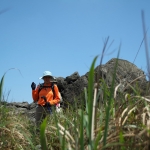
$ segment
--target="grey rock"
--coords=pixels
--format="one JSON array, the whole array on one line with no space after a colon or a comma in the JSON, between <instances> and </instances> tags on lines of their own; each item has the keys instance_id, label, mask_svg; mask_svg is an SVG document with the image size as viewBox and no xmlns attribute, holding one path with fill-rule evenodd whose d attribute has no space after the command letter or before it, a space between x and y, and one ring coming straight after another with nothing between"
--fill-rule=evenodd
<instances>
[{"instance_id":1,"label":"grey rock","mask_svg":"<svg viewBox=\"0 0 150 150\"><path fill-rule=\"evenodd\" d=\"M35 108L37 104L34 102L32 102L29 107L31 109Z\"/></svg>"},{"instance_id":2,"label":"grey rock","mask_svg":"<svg viewBox=\"0 0 150 150\"><path fill-rule=\"evenodd\" d=\"M16 108L14 107L15 108L11 109L10 113L16 115L23 114L24 116L27 112L27 109L25 108L20 108L22 107L17 108L16 106Z\"/></svg>"},{"instance_id":3,"label":"grey rock","mask_svg":"<svg viewBox=\"0 0 150 150\"><path fill-rule=\"evenodd\" d=\"M79 73L77 72L75 72L71 75L66 77L65 81L69 84L75 82L79 77L80 79Z\"/></svg>"},{"instance_id":4,"label":"grey rock","mask_svg":"<svg viewBox=\"0 0 150 150\"><path fill-rule=\"evenodd\" d=\"M115 86L116 86L121 83L120 90L122 92L128 91L129 92L133 92L129 86L127 85L130 84L134 87L141 87L141 94L144 94L142 89L146 87L147 83L146 77L143 71L133 64L126 60L120 59L118 59L118 63L116 71ZM95 75L96 77L98 76L102 79L104 79L108 87L112 87L111 86L113 79L114 71L116 64L116 58L113 58L104 65L100 65L95 68ZM96 82L96 78L95 79Z\"/></svg>"},{"instance_id":5,"label":"grey rock","mask_svg":"<svg viewBox=\"0 0 150 150\"><path fill-rule=\"evenodd\" d=\"M67 85L67 81L66 83L65 78L61 77L58 77L57 80L57 84L60 92L64 90L65 89L65 85Z\"/></svg>"},{"instance_id":6,"label":"grey rock","mask_svg":"<svg viewBox=\"0 0 150 150\"><path fill-rule=\"evenodd\" d=\"M70 84L68 84L65 86L65 90L62 92L63 98L67 103L73 104L74 100L77 99L78 101L82 101L81 100L83 97L84 88L87 87L88 83L88 81L86 77L87 76L81 76L81 77L76 80L76 81Z\"/></svg>"},{"instance_id":7,"label":"grey rock","mask_svg":"<svg viewBox=\"0 0 150 150\"><path fill-rule=\"evenodd\" d=\"M19 102L14 102L7 104L10 105L18 107L25 108L29 109L29 103L27 102L21 102L23 103Z\"/></svg>"},{"instance_id":8,"label":"grey rock","mask_svg":"<svg viewBox=\"0 0 150 150\"><path fill-rule=\"evenodd\" d=\"M27 111L27 116L30 118L35 118L36 107L32 108L32 109Z\"/></svg>"}]
</instances>

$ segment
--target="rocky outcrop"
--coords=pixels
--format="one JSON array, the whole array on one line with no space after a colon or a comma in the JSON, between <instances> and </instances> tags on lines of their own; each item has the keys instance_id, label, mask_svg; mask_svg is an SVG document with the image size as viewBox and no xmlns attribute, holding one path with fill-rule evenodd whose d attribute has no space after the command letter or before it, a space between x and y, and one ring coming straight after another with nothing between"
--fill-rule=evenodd
<instances>
[{"instance_id":1,"label":"rocky outcrop","mask_svg":"<svg viewBox=\"0 0 150 150\"><path fill-rule=\"evenodd\" d=\"M115 86L121 84L120 89L121 92L125 92L132 93L133 91L133 89L129 86L131 86L137 90L139 90L138 91L140 95L147 95L149 92L149 83L146 79L146 77L143 70L142 70L138 68L133 64L126 60L118 59L117 68L116 69ZM101 66L97 66L95 69L95 73L100 75L100 78L104 79L108 87L110 87L113 79L114 70L116 65L116 61L117 59L111 59L111 60L106 63L106 64Z\"/></svg>"},{"instance_id":2,"label":"rocky outcrop","mask_svg":"<svg viewBox=\"0 0 150 150\"><path fill-rule=\"evenodd\" d=\"M140 94L143 95L148 94L146 93L149 83L146 79L144 72L133 64L126 60L118 59L117 69L116 70L115 86L121 83L120 90L122 92L133 92L130 87L130 86L127 85L131 85L136 88L137 86L140 87ZM83 101L84 92L84 88L88 86L88 71L85 75L81 76L80 76L78 72L75 72L69 76L65 77L67 78L59 77L57 78L58 86L60 92L61 92L64 102L64 108L68 105L73 105L75 100L79 101L80 103L82 99ZM112 83L114 71L116 65L116 61L117 59L113 58L105 64L104 65L100 65L95 68L95 83L97 79L97 78L105 80L106 83L108 87L110 87ZM34 103L28 104L27 102L19 103L13 102L15 103L9 103L6 105L14 109L16 113L22 113L22 114L26 113L32 121L34 121L35 115L35 111L36 103Z\"/></svg>"}]
</instances>

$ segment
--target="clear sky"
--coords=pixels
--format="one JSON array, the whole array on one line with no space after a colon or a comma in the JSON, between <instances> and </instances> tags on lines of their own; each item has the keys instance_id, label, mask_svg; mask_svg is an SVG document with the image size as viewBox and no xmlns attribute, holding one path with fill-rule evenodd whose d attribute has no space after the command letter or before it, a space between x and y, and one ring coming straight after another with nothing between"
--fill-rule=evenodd
<instances>
[{"instance_id":1,"label":"clear sky","mask_svg":"<svg viewBox=\"0 0 150 150\"><path fill-rule=\"evenodd\" d=\"M28 103L32 103L31 88L31 82L35 82L37 84L43 81L38 79L43 73L43 72L47 70L51 71L54 76L59 77L66 77L78 70L80 76L86 74L89 70L93 58L97 55L101 56L103 46L105 40L109 35L109 44L114 41L112 45L107 50L104 56L103 65L112 58L117 57L118 49L121 42L121 49L119 58L133 62L136 57L134 64L146 72L146 58L144 44L142 45L137 57L136 56L143 38L143 32L141 14L141 10L144 10L145 16L146 29L148 29L150 25L150 0L43 0L45 1L37 0L0 0L0 55L1 53L0 62L0 78L9 68L17 68L20 70L21 74L16 70L11 70L6 74L5 79L3 92L6 100L8 96L8 101L19 102L27 101ZM148 40L148 45L150 48L150 33L149 29L147 34ZM100 61L100 56L99 58L96 65L98 65ZM8 91L10 91L9 97L8 95Z\"/></svg>"}]
</instances>

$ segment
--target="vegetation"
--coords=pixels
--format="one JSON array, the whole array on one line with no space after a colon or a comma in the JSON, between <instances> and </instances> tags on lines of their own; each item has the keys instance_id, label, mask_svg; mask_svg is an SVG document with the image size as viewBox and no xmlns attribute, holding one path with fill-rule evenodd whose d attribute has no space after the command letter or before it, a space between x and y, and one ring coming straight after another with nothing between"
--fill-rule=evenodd
<instances>
[{"instance_id":1,"label":"vegetation","mask_svg":"<svg viewBox=\"0 0 150 150\"><path fill-rule=\"evenodd\" d=\"M5 150L9 149L20 150L34 150L38 149L47 150L67 150L65 149L74 150L99 150L103 149L112 150L117 149L121 150L140 149L148 149L150 145L150 101L147 97L141 97L136 89L133 89L134 93L131 95L127 93L122 93L118 95L115 93L119 92L118 87L114 87L114 81L112 83L112 87L109 89L106 85L104 80L99 80L95 86L94 83L94 67L97 57L95 57L91 66L89 73L89 78L88 89L84 90L86 106L79 109L76 105L76 110L70 108L61 114L57 114L53 111L53 115L49 116L45 119L41 125L40 133L37 133L34 124L29 121L25 115L21 115L17 116L9 109L5 105L4 100L2 100L2 89L5 73L2 78L0 84L0 142L0 149ZM115 68L114 70L114 79L115 79ZM98 90L99 86L98 85L100 83L100 90ZM117 61L116 63L116 69L117 67ZM118 103L119 100L122 103ZM94 94L93 91L93 86L94 88Z\"/></svg>"}]
</instances>

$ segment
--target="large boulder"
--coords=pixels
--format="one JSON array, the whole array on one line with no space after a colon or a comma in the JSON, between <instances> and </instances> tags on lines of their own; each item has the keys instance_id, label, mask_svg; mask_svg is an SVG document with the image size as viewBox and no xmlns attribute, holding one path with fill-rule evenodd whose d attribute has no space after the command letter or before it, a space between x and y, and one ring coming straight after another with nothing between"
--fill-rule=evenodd
<instances>
[{"instance_id":1,"label":"large boulder","mask_svg":"<svg viewBox=\"0 0 150 150\"><path fill-rule=\"evenodd\" d=\"M115 86L116 86L121 83L122 84L121 89L120 87L121 92L128 91L132 92L132 91L129 85L133 86L135 89L138 85L138 87L141 91L140 95L141 94L145 94L144 93L148 84L146 77L143 70L140 69L132 63L129 62L129 61L121 59L118 59L117 67L116 69ZM105 82L109 88L111 86L113 79L114 72L116 65L117 58L113 58L104 65L100 65L95 68L95 76L99 76L100 78L105 80Z\"/></svg>"},{"instance_id":2,"label":"large boulder","mask_svg":"<svg viewBox=\"0 0 150 150\"><path fill-rule=\"evenodd\" d=\"M67 85L67 81L66 83L65 78L61 77L58 77L57 80L57 84L60 92L64 90L66 85Z\"/></svg>"},{"instance_id":3,"label":"large boulder","mask_svg":"<svg viewBox=\"0 0 150 150\"><path fill-rule=\"evenodd\" d=\"M65 87L64 91L62 93L65 104L69 104L74 105L74 101L77 100L79 102L84 99L83 98L84 93L83 95L84 91L84 88L87 87L88 83L88 80L86 76L82 76L76 80L75 81L71 83L69 82Z\"/></svg>"},{"instance_id":4,"label":"large boulder","mask_svg":"<svg viewBox=\"0 0 150 150\"><path fill-rule=\"evenodd\" d=\"M57 85L62 96L63 100L63 104L65 104L62 106L65 106L69 104L73 104L75 99L78 99L79 102L81 99L81 95L83 94L84 88L85 87L87 87L88 83L87 77L85 76L81 76L81 78L79 74L77 71L75 72L74 73L70 75L65 78L61 77L57 77Z\"/></svg>"}]
</instances>

